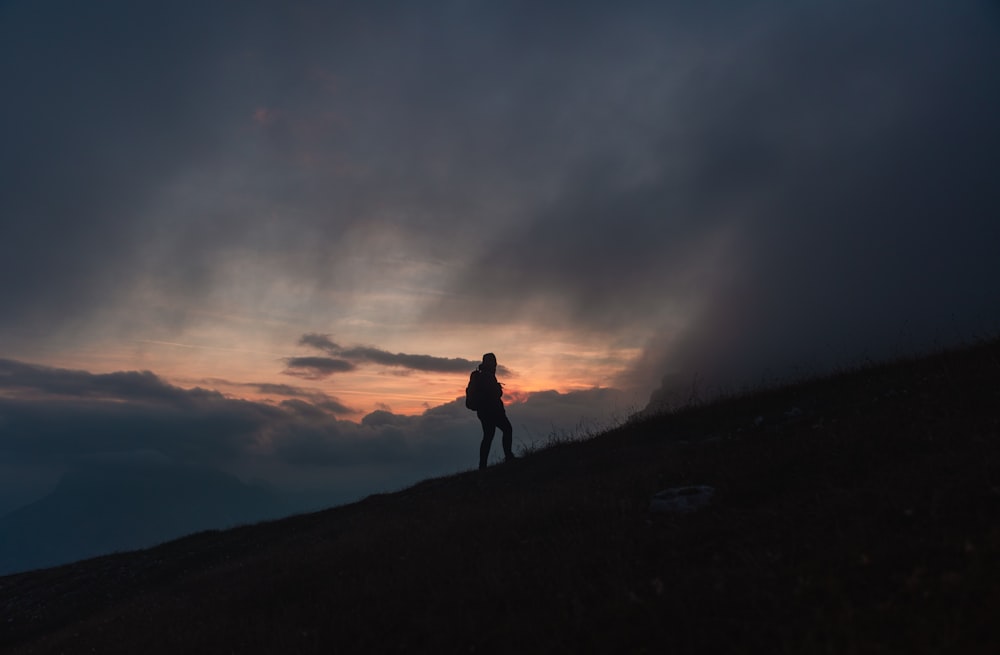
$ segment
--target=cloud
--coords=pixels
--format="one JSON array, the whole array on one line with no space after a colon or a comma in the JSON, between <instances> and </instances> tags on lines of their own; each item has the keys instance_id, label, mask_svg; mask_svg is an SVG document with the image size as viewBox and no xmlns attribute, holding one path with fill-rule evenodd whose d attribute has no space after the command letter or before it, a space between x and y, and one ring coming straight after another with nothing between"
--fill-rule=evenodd
<instances>
[{"instance_id":1,"label":"cloud","mask_svg":"<svg viewBox=\"0 0 1000 655\"><path fill-rule=\"evenodd\" d=\"M467 373L476 368L480 362L461 358L450 358L419 354L394 353L371 346L362 346L342 347L330 340L328 335L310 333L302 335L298 344L311 347L343 359L329 361L347 364L373 363L381 366L398 367L413 371L447 373ZM306 357L304 358L290 358L289 362L295 359L295 367L310 369L312 360L322 360L324 358ZM501 365L496 369L501 375L514 375L509 369Z\"/></svg>"},{"instance_id":2,"label":"cloud","mask_svg":"<svg viewBox=\"0 0 1000 655\"><path fill-rule=\"evenodd\" d=\"M0 328L23 336L45 321L59 331L90 316L113 296L128 297L144 268L144 258L159 226L149 223L148 208L183 168L203 157L210 161L223 133L215 122L226 110L203 71L204 62L219 55L219 48L204 30L184 30L184 48L172 26L222 25L220 11L179 5L168 12L116 3L92 13L68 1L52 8L62 19L54 23L28 6L4 2L0 29L5 55L0 62L1 94L21 99L0 109L0 137L6 145L0 156L0 177L5 187L0 211L6 236L0 244L0 302L4 308ZM165 285L184 276L205 281L204 271L195 269L163 271ZM19 284L8 283L12 276L22 278Z\"/></svg>"},{"instance_id":3,"label":"cloud","mask_svg":"<svg viewBox=\"0 0 1000 655\"><path fill-rule=\"evenodd\" d=\"M268 335L268 352L284 349L299 331L330 329L339 339L311 331L298 338L310 356L285 359L287 374L324 380L370 366L406 372L465 373L477 361L376 346L441 335L492 333L515 339L557 339L570 354L584 342L641 354L621 367L614 386L649 391L662 383L687 387L696 374L710 385L736 384L797 366L818 368L968 335L1000 325L998 235L1000 79L987 64L1000 56L996 3L971 0L920 5L893 0L839 2L620 3L433 3L401 7L367 2L218 4L112 2L97 12L79 2L56 0L49 15L21 2L0 5L0 95L18 100L0 105L0 341L6 358L67 350L202 328ZM338 420L346 408L338 399L283 389L279 405L235 400L210 390L182 389L147 371L98 375L6 360L0 366L0 442L9 461L52 469L82 454L146 448L177 458L316 485L335 468L350 492L445 469L466 460L442 455L477 446L475 417L448 405L411 419L378 413L362 424ZM544 418L575 425L586 400L605 404L609 391L587 395L535 395L512 407L533 422L520 433L550 431ZM238 329L218 317L240 316Z\"/></svg>"},{"instance_id":4,"label":"cloud","mask_svg":"<svg viewBox=\"0 0 1000 655\"><path fill-rule=\"evenodd\" d=\"M385 366L401 367L411 370L429 372L458 373L467 373L480 363L461 358L447 358L416 354L393 353L372 347L354 347L341 351L342 355L350 359L365 361Z\"/></svg>"},{"instance_id":5,"label":"cloud","mask_svg":"<svg viewBox=\"0 0 1000 655\"><path fill-rule=\"evenodd\" d=\"M299 340L299 345L309 346L313 348L333 354L337 354L342 349L339 345L331 341L328 335L313 333L302 334Z\"/></svg>"},{"instance_id":6,"label":"cloud","mask_svg":"<svg viewBox=\"0 0 1000 655\"><path fill-rule=\"evenodd\" d=\"M285 359L286 365L285 374L312 380L324 379L336 373L350 372L356 369L355 365L347 360L327 357L307 356L305 357L291 357Z\"/></svg>"},{"instance_id":7,"label":"cloud","mask_svg":"<svg viewBox=\"0 0 1000 655\"><path fill-rule=\"evenodd\" d=\"M828 5L769 2L727 3L690 7L642 2L538 7L438 3L389 11L369 3L255 4L239 11L181 3L168 10L117 3L100 16L68 1L54 5L64 20L55 26L18 3L3 6L3 96L20 98L0 109L3 242L0 247L0 329L6 343L38 347L39 326L60 326L66 339L85 341L97 334L184 331L220 301L318 326L357 316L387 331L406 315L406 330L427 330L441 324L571 330L635 347L648 343L649 370L632 369L621 382L653 385L652 370L717 367L741 352L770 352L787 342L789 361L830 345L832 358L882 343L909 329L917 342L938 330L969 331L999 320L986 281L999 277L989 246L996 234L996 116L1000 93L987 65L998 53L996 4L969 0L929 5L918 12L896 0ZM468 361L355 346L357 361L410 370L451 372L467 367ZM746 326L730 345L719 341L733 325Z\"/></svg>"},{"instance_id":8,"label":"cloud","mask_svg":"<svg viewBox=\"0 0 1000 655\"><path fill-rule=\"evenodd\" d=\"M411 467L443 471L469 469L474 463L481 432L475 414L466 409L459 398L414 416L398 415L386 410L376 410L367 415L358 423L343 421L331 422L316 414L302 413L292 429L283 438L274 440L272 456L303 467L341 467L361 470L377 462L392 468L398 465L403 469ZM635 408L629 407L626 394L615 389L594 389L566 393L546 392L528 394L518 399L507 399L507 410L515 429L515 449L544 443L554 436L581 438L625 419Z\"/></svg>"},{"instance_id":9,"label":"cloud","mask_svg":"<svg viewBox=\"0 0 1000 655\"><path fill-rule=\"evenodd\" d=\"M470 469L478 462L479 423L458 399L409 417L378 409L357 422L338 419L342 407L322 393L287 385L258 385L260 390L287 396L278 404L228 398L219 393L173 386L152 373L124 372L97 374L0 359L0 458L5 474L0 485L0 530L10 537L0 555L0 568L9 571L97 554L103 549L142 546L191 531L316 509L411 484L423 479ZM507 399L518 448L546 442L550 435L579 434L580 427L604 421L620 408L616 391L596 390L568 394L542 393ZM105 539L93 540L74 533L66 514L77 510L83 500L98 516ZM96 504L110 493L123 502ZM45 541L54 534L60 535L58 548ZM200 510L190 509L190 498L198 496ZM141 512L141 507L159 507L157 513Z\"/></svg>"},{"instance_id":10,"label":"cloud","mask_svg":"<svg viewBox=\"0 0 1000 655\"><path fill-rule=\"evenodd\" d=\"M262 426L281 418L281 412L270 406L225 398L219 393L198 388L183 389L167 384L151 373L132 372L97 374L44 367L5 360L0 368L5 373L0 379L0 450L14 457L64 464L74 458L99 453L145 450L156 451L178 461L217 464L253 451L262 433Z\"/></svg>"},{"instance_id":11,"label":"cloud","mask_svg":"<svg viewBox=\"0 0 1000 655\"><path fill-rule=\"evenodd\" d=\"M900 2L848 3L827 7L755 2L729 16L706 10L687 15L698 44L675 38L660 53L663 74L626 88L630 100L604 124L608 131L642 123L646 145L627 149L625 140L578 160L551 199L492 236L453 278L451 288L427 314L451 319L488 314L618 339L643 347L643 353L616 383L631 388L653 387L668 372L673 383L689 385L696 374L718 386L752 382L764 375L841 365L863 356L890 356L1000 326L996 297L1000 263L986 244L1000 239L1000 190L985 172L997 168L1000 136L987 115L1000 110L1000 81L981 66L1000 54L996 8L975 2L929 8L899 23ZM597 89L604 83L599 71L590 79Z\"/></svg>"},{"instance_id":12,"label":"cloud","mask_svg":"<svg viewBox=\"0 0 1000 655\"><path fill-rule=\"evenodd\" d=\"M212 468L239 475L251 475L280 486L336 484L357 493L401 480L416 481L425 477L471 467L479 428L474 414L465 409L460 399L429 409L417 416L398 415L378 409L357 422L340 420L327 395L291 387L278 389L293 396L278 404L234 399L198 388L184 389L167 383L151 373L124 372L96 374L3 360L0 370L0 457L6 463L22 463L62 471L111 457L126 464L136 457ZM565 394L547 393L508 399L510 415L520 433L517 438L525 445L544 435L554 426L572 427L582 419L603 419L618 409L619 395L608 389ZM309 473L336 467L336 480ZM141 380L144 384L137 389L119 380Z\"/></svg>"},{"instance_id":13,"label":"cloud","mask_svg":"<svg viewBox=\"0 0 1000 655\"><path fill-rule=\"evenodd\" d=\"M353 415L359 411L345 404L338 398L316 389L285 384L236 382L218 378L212 378L205 381L206 384L212 384L226 387L249 388L261 394L296 400L300 399L327 412L337 415Z\"/></svg>"},{"instance_id":14,"label":"cloud","mask_svg":"<svg viewBox=\"0 0 1000 655\"><path fill-rule=\"evenodd\" d=\"M24 394L30 397L65 397L94 400L122 400L168 404L184 407L198 401L221 398L218 392L197 388L185 392L164 382L151 371L136 371L96 374L85 371L62 369L20 362L15 360L0 359L0 395L15 395Z\"/></svg>"}]
</instances>

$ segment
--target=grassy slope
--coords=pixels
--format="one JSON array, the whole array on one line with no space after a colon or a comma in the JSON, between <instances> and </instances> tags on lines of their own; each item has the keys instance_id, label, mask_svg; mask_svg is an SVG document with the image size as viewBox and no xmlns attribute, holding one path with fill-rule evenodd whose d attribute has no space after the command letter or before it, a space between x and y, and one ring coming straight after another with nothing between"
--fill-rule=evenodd
<instances>
[{"instance_id":1,"label":"grassy slope","mask_svg":"<svg viewBox=\"0 0 1000 655\"><path fill-rule=\"evenodd\" d=\"M0 646L16 653L97 652L355 652L409 650L447 652L743 652L1000 652L1000 340L966 350L876 367L632 423L587 441L550 447L509 466L426 481L408 490L301 517L223 532L200 534L153 549L0 579ZM660 488L705 483L718 489L712 507L687 516L651 515L648 500ZM794 406L802 416L785 417Z\"/></svg>"}]
</instances>

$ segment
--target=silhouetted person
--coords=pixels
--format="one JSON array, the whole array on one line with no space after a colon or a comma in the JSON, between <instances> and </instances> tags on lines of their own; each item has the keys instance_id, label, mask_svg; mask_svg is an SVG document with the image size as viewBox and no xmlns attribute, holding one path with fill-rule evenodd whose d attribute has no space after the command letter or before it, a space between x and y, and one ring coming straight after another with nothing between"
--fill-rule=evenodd
<instances>
[{"instance_id":1,"label":"silhouetted person","mask_svg":"<svg viewBox=\"0 0 1000 655\"><path fill-rule=\"evenodd\" d=\"M495 432L498 427L502 430L502 443L506 461L509 462L515 459L512 449L512 426L506 415L502 398L503 392L501 383L496 380L497 361L494 353L485 353L477 369L470 377L470 383L466 393L472 397L472 402L482 426L483 435L480 447L479 469L485 469Z\"/></svg>"}]
</instances>

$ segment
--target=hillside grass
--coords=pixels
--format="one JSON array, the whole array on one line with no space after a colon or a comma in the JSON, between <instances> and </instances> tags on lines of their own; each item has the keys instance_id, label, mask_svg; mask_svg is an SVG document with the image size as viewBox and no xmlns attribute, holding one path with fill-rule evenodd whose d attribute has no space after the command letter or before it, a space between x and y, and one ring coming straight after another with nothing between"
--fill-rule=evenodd
<instances>
[{"instance_id":1,"label":"hillside grass","mask_svg":"<svg viewBox=\"0 0 1000 655\"><path fill-rule=\"evenodd\" d=\"M431 480L397 493L372 496L358 503L279 521L193 536L153 548L0 579L0 648L13 653L312 653L409 652L682 653L704 652L875 653L1000 653L1000 339L959 350L881 365L636 420L581 442L555 444L508 465ZM711 506L686 516L650 513L650 497L661 489L696 484L716 488Z\"/></svg>"}]
</instances>

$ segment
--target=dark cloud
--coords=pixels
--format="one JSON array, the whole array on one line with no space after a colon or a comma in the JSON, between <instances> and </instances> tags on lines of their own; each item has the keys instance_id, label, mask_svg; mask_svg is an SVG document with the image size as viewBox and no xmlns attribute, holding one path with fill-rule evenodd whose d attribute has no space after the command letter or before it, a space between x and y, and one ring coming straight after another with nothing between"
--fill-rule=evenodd
<instances>
[{"instance_id":1,"label":"dark cloud","mask_svg":"<svg viewBox=\"0 0 1000 655\"><path fill-rule=\"evenodd\" d=\"M221 394L200 389L182 389L165 383L149 373L94 374L5 362L0 393L0 450L11 456L65 463L73 458L95 453L152 450L183 462L217 463L230 460L253 448L262 426L280 417L278 410L265 405L224 398Z\"/></svg>"},{"instance_id":2,"label":"dark cloud","mask_svg":"<svg viewBox=\"0 0 1000 655\"><path fill-rule=\"evenodd\" d=\"M1000 132L985 119L1000 108L1000 80L982 74L981 61L1000 57L997 17L979 13L985 6L973 2L911 16L900 31L896 13L881 9L859 23L849 14L835 16L842 30L815 21L797 35L781 31L761 56L766 62L751 85L713 93L737 101L713 104L705 123L716 128L740 124L750 156L727 156L734 148L705 138L711 162L733 162L721 175L711 167L705 168L722 198L736 189L745 200L734 212L738 229L729 262L719 262L728 273L711 288L698 315L680 334L662 333L652 338L647 352L668 387L688 386L695 374L716 385L730 385L853 364L865 357L888 357L951 342L1000 327L997 299L1000 264L985 244L1000 239L1000 190L984 173L1000 164ZM736 186L753 181L748 193Z\"/></svg>"},{"instance_id":3,"label":"dark cloud","mask_svg":"<svg viewBox=\"0 0 1000 655\"><path fill-rule=\"evenodd\" d=\"M485 314L527 318L563 328L645 339L645 353L621 384L646 386L669 371L689 385L695 373L724 385L796 366L830 366L864 355L884 356L1000 326L997 296L1000 263L988 246L1000 239L1000 189L989 176L1000 164L1000 132L990 117L1000 111L1000 81L982 63L1000 58L996 8L975 2L940 5L909 13L900 2L850 4L799 6L792 3L751 3L734 18L707 11L687 25L704 40L665 49L683 60L687 75L678 81L676 64L628 89L632 103L606 125L612 130L652 98L671 98L658 106L660 119L646 123L648 149L610 150L574 163L575 173L552 200L488 242L457 278L452 292L430 313L452 317ZM636 170L636 156L649 155L645 169Z\"/></svg>"},{"instance_id":4,"label":"dark cloud","mask_svg":"<svg viewBox=\"0 0 1000 655\"><path fill-rule=\"evenodd\" d=\"M370 346L342 347L330 340L328 335L312 333L302 335L298 345L305 345L329 353L349 362L360 364L366 362L383 366L398 367L413 371L451 373L467 373L477 367L480 362L461 358L449 358L418 354L394 353ZM311 361L318 358L305 357L307 358L294 358L297 368L312 368ZM501 364L497 369L499 373L509 375L513 373ZM303 364L297 360L306 360Z\"/></svg>"},{"instance_id":5,"label":"dark cloud","mask_svg":"<svg viewBox=\"0 0 1000 655\"><path fill-rule=\"evenodd\" d=\"M310 405L335 415L352 415L357 414L358 410L347 405L339 398L318 389L293 385L272 383L237 382L221 378L208 378L201 383L205 384L228 388L233 387L251 389L260 394L294 400L301 400Z\"/></svg>"},{"instance_id":6,"label":"dark cloud","mask_svg":"<svg viewBox=\"0 0 1000 655\"><path fill-rule=\"evenodd\" d=\"M419 416L400 416L386 410L373 411L358 422L338 420L324 395L281 384L271 390L291 397L277 405L236 400L202 390L177 388L148 373L92 374L4 360L0 369L0 465L5 472L32 471L32 476L4 475L0 503L0 568L8 572L98 554L108 549L144 546L188 532L310 510L411 484L425 478L471 468L478 460L479 424L459 400L429 409ZM518 448L546 442L550 435L578 434L579 426L601 420L617 409L615 393L607 389L570 394L540 393L509 405ZM100 514L93 523L106 538L94 539L74 532L67 513L83 506ZM198 498L198 510L190 510L191 498ZM44 473L46 485L33 479Z\"/></svg>"},{"instance_id":7,"label":"dark cloud","mask_svg":"<svg viewBox=\"0 0 1000 655\"><path fill-rule=\"evenodd\" d=\"M330 340L328 335L313 333L309 333L301 336L299 340L299 345L303 345L318 349L332 354L336 354L341 351L341 347Z\"/></svg>"},{"instance_id":8,"label":"dark cloud","mask_svg":"<svg viewBox=\"0 0 1000 655\"><path fill-rule=\"evenodd\" d=\"M386 410L376 410L358 423L336 419L340 407L330 408L327 395L290 388L284 390L302 393L277 405L227 398L218 393L172 386L151 375L127 373L93 374L5 361L0 378L0 457L2 461L43 462L58 468L93 458L142 454L182 464L194 464L236 471L250 459L266 469L276 462L323 467L325 462L369 467L382 460L399 462L397 474L415 480L429 471L454 470L465 455L470 436L475 441L479 423L458 399L415 416L396 415ZM577 421L581 414L596 416L612 409L608 390L598 395L576 394L540 394L515 405L511 415L521 414L522 424L564 424ZM139 379L146 385L138 390L108 381Z\"/></svg>"},{"instance_id":9,"label":"dark cloud","mask_svg":"<svg viewBox=\"0 0 1000 655\"><path fill-rule=\"evenodd\" d=\"M62 397L93 401L110 401L115 402L125 400L136 403L146 403L173 407L180 410L223 399L218 391L199 388L184 390L167 383L150 371L133 371L96 374L85 371L61 369L0 358L0 396L36 398Z\"/></svg>"},{"instance_id":10,"label":"dark cloud","mask_svg":"<svg viewBox=\"0 0 1000 655\"><path fill-rule=\"evenodd\" d=\"M306 404L336 415L349 415L357 413L356 409L345 404L338 398L318 390L285 384L263 383L235 383L219 380L223 384L247 387L252 388L263 394L278 396L290 399L307 401Z\"/></svg>"},{"instance_id":11,"label":"dark cloud","mask_svg":"<svg viewBox=\"0 0 1000 655\"><path fill-rule=\"evenodd\" d=\"M225 103L203 65L220 54L209 33L223 19L217 10L179 3L176 7L139 7L118 1L89 9L68 1L40 8L16 2L0 6L0 94L17 100L0 106L0 174L4 191L0 199L5 238L0 243L0 303L5 309L0 324L7 331L31 331L41 320L59 326L87 316L105 305L103 298L129 291L143 265L143 243L151 243L163 227L149 223L149 206L168 182L193 161L209 158L224 132L216 124ZM163 281L201 274L176 269L164 272Z\"/></svg>"},{"instance_id":12,"label":"dark cloud","mask_svg":"<svg viewBox=\"0 0 1000 655\"><path fill-rule=\"evenodd\" d=\"M371 412L358 423L343 421L331 422L309 412L300 413L294 428L283 438L275 441L273 456L306 468L331 466L363 469L376 463L392 468L398 466L401 472L412 468L441 471L465 469L473 465L481 433L475 414L466 409L460 398L413 416L398 415L382 409ZM543 444L554 438L581 438L626 419L636 408L630 405L626 393L612 389L593 389L567 393L549 392L533 393L518 401L508 399L507 410L515 429L515 448L521 448Z\"/></svg>"},{"instance_id":13,"label":"dark cloud","mask_svg":"<svg viewBox=\"0 0 1000 655\"><path fill-rule=\"evenodd\" d=\"M377 236L391 230L414 257L448 261L458 270L445 301L428 307L427 320L524 319L616 336L625 330L665 344L664 334L684 324L686 351L730 353L707 336L744 323L739 350L769 350L759 339L810 350L832 341L838 354L909 328L920 339L954 318L957 331L997 319L980 281L998 277L988 244L995 235L998 83L986 64L998 57L996 4L970 0L910 10L906 3L884 0L808 6L790 2L755 2L681 8L666 3L558 4L542 9L520 5L434 3L415 8L360 3L228 6L114 7L103 13L57 3L55 23L22 2L3 6L4 89L3 156L2 328L24 337L42 317L61 325L117 308L136 284L180 301L148 321L166 330L225 278L219 254L260 253L287 278L365 294L402 264ZM349 349L365 361L414 370L457 371L468 361L358 347ZM339 345L308 334L301 343L329 352ZM254 282L263 293L275 279L263 270ZM759 318L734 313L750 306Z\"/></svg>"},{"instance_id":14,"label":"dark cloud","mask_svg":"<svg viewBox=\"0 0 1000 655\"><path fill-rule=\"evenodd\" d=\"M771 312L876 282L858 305L833 301L814 313L828 333L796 339L817 342L840 331L840 317L860 317L892 295L895 312L849 329L897 330L901 320L941 324L929 307L952 307L964 327L983 298L970 290L973 280L996 278L985 245L994 231L997 82L986 63L998 58L996 4L969 0L912 10L906 3L884 0L807 6L791 2L754 2L680 8L671 3L559 3L549 6L435 3L413 8L362 2L229 5L111 3L99 12L68 1L33 10L27 3L5 3L0 39L4 97L18 98L0 108L3 242L0 246L0 328L26 338L38 324L78 326L83 319L121 310L133 293L154 291L175 301L115 323L123 331L136 322L168 331L227 279L226 257L250 253L288 279L360 294L376 289L402 264L376 235L395 233L412 256L456 265L448 301L427 308L428 320L531 319L605 333L661 331L667 313L715 316L733 277L746 286L738 295ZM457 370L463 360L356 349L370 361L420 370ZM247 282L263 295L277 279L263 268ZM912 270L925 292L894 296ZM802 336L815 328L784 314L779 322ZM701 335L719 326L684 321Z\"/></svg>"},{"instance_id":15,"label":"dark cloud","mask_svg":"<svg viewBox=\"0 0 1000 655\"><path fill-rule=\"evenodd\" d=\"M335 373L343 373L355 370L356 366L347 360L327 357L311 356L291 357L285 359L286 365L285 374L312 380L324 379Z\"/></svg>"},{"instance_id":16,"label":"dark cloud","mask_svg":"<svg viewBox=\"0 0 1000 655\"><path fill-rule=\"evenodd\" d=\"M564 393L549 391L533 393L516 406L516 411L511 412L511 420L520 432L520 438L524 444L544 444L552 440L584 439L621 424L638 411L634 398L621 390L610 388L595 388Z\"/></svg>"},{"instance_id":17,"label":"dark cloud","mask_svg":"<svg viewBox=\"0 0 1000 655\"><path fill-rule=\"evenodd\" d=\"M366 361L385 366L396 366L416 371L454 373L466 373L475 368L480 362L459 358L447 358L416 354L392 353L372 347L354 347L341 351L342 355L350 359Z\"/></svg>"},{"instance_id":18,"label":"dark cloud","mask_svg":"<svg viewBox=\"0 0 1000 655\"><path fill-rule=\"evenodd\" d=\"M226 261L250 255L261 269L239 279L263 294L282 277L360 294L378 287L400 261L374 236L392 230L415 258L451 260L525 207L548 197L568 165L618 143L619 130L603 130L608 117L628 107L628 95L608 86L629 83L659 63L642 59L660 46L660 17L648 21L649 4L624 5L611 12L593 5L551 8L433 3L417 8L364 2L231 5L110 3L95 12L71 2L57 2L42 12L22 3L6 3L2 25L4 96L20 99L2 107L0 166L7 189L0 212L6 227L0 268L0 328L26 336L39 324L92 327L113 315L117 330L180 329L213 290L228 283ZM123 310L135 293L147 299L151 292L170 301L139 312ZM628 129L627 142L645 142L638 130Z\"/></svg>"}]
</instances>

